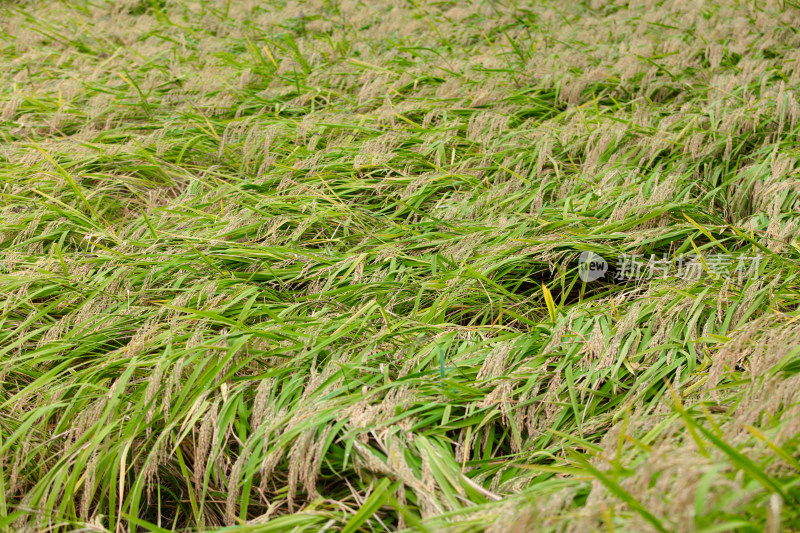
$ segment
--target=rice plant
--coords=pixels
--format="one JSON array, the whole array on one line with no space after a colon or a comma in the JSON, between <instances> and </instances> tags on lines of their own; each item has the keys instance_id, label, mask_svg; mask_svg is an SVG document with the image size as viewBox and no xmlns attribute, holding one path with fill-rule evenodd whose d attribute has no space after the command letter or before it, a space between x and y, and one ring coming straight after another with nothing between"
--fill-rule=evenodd
<instances>
[{"instance_id":1,"label":"rice plant","mask_svg":"<svg viewBox=\"0 0 800 533\"><path fill-rule=\"evenodd\" d=\"M342 531L800 531L800 101L800 5L790 0L765 2L624 0L570 2L354 0L79 0L0 2L0 421L0 531Z\"/></svg>"}]
</instances>

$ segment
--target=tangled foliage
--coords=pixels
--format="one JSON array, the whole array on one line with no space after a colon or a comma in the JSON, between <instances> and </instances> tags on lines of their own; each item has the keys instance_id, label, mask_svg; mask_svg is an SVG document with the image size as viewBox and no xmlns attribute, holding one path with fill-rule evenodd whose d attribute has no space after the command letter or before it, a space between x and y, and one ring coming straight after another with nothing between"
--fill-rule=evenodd
<instances>
[{"instance_id":1,"label":"tangled foliage","mask_svg":"<svg viewBox=\"0 0 800 533\"><path fill-rule=\"evenodd\" d=\"M421 531L777 531L800 528L800 418L799 221L800 9L791 2L621 0L566 2L365 1L77 0L68 2L0 2L0 172L0 528L33 531L376 531L408 528ZM688 278L671 269L646 279L618 275L632 256L677 267L686 255L699 275ZM577 263L582 252L598 254L610 265L605 277L584 284ZM747 266L747 276L721 275L714 267L725 261Z\"/></svg>"}]
</instances>

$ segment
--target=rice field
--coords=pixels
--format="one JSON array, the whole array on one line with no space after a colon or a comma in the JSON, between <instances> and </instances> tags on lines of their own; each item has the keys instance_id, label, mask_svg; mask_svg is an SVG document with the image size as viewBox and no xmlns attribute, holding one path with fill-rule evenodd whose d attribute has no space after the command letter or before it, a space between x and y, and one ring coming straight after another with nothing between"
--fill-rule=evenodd
<instances>
[{"instance_id":1,"label":"rice field","mask_svg":"<svg viewBox=\"0 0 800 533\"><path fill-rule=\"evenodd\" d=\"M61 532L373 532L800 531L800 5L793 1L685 0L535 1L179 0L0 1L0 492L0 531Z\"/></svg>"}]
</instances>

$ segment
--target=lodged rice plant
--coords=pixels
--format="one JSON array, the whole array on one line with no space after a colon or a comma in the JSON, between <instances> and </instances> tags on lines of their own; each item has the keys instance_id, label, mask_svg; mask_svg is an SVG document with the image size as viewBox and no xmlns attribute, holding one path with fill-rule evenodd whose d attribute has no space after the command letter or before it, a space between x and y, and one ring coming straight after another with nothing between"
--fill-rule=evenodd
<instances>
[{"instance_id":1,"label":"lodged rice plant","mask_svg":"<svg viewBox=\"0 0 800 533\"><path fill-rule=\"evenodd\" d=\"M0 2L0 531L278 531L800 531L800 123L800 4L788 1L387 1L79 0Z\"/></svg>"}]
</instances>

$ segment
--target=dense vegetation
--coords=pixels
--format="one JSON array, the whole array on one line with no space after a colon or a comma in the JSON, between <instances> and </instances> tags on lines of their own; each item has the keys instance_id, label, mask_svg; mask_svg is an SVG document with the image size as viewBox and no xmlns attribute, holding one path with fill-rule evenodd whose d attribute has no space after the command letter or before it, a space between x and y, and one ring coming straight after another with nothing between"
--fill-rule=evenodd
<instances>
[{"instance_id":1,"label":"dense vegetation","mask_svg":"<svg viewBox=\"0 0 800 533\"><path fill-rule=\"evenodd\" d=\"M0 2L0 529L40 531L314 531L447 530L458 531L800 531L800 245L800 103L800 8L791 2L691 1L461 2L314 0L299 3L210 0ZM581 281L579 255L598 253L610 267L597 281ZM633 258L644 264L638 277L629 270Z\"/></svg>"}]
</instances>

